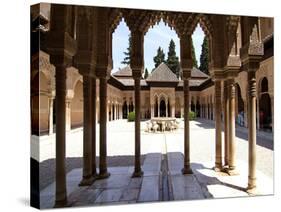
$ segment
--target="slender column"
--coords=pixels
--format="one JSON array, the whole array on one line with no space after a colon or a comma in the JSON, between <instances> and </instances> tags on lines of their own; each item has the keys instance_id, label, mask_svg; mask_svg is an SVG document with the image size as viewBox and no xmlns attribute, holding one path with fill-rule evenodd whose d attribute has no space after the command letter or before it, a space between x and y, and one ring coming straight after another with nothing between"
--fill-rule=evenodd
<instances>
[{"instance_id":1,"label":"slender column","mask_svg":"<svg viewBox=\"0 0 281 212\"><path fill-rule=\"evenodd\" d=\"M216 146L215 150L216 154L215 165L215 170L217 171L221 171L222 167L222 149L221 130L221 113L222 109L221 106L221 81L219 80L215 80L215 99L216 111L215 109L216 115L215 123L216 141Z\"/></svg>"},{"instance_id":2,"label":"slender column","mask_svg":"<svg viewBox=\"0 0 281 212\"><path fill-rule=\"evenodd\" d=\"M134 172L132 177L140 177L144 174L143 173L141 169L141 160L140 139L140 105L141 107L140 100L140 92L141 88L140 83L140 78L136 77L134 77L135 87L135 167Z\"/></svg>"},{"instance_id":3,"label":"slender column","mask_svg":"<svg viewBox=\"0 0 281 212\"><path fill-rule=\"evenodd\" d=\"M274 96L272 96L274 95L270 96L271 102L271 121L272 125L271 123L272 127L272 133L274 133Z\"/></svg>"},{"instance_id":4,"label":"slender column","mask_svg":"<svg viewBox=\"0 0 281 212\"><path fill-rule=\"evenodd\" d=\"M186 79L184 81L184 168L182 169L182 173L185 174L191 174L193 173L190 166L190 145L189 120L189 81L190 80Z\"/></svg>"},{"instance_id":5,"label":"slender column","mask_svg":"<svg viewBox=\"0 0 281 212\"><path fill-rule=\"evenodd\" d=\"M168 117L168 103L166 103L166 117Z\"/></svg>"},{"instance_id":6,"label":"slender column","mask_svg":"<svg viewBox=\"0 0 281 212\"><path fill-rule=\"evenodd\" d=\"M79 185L82 186L87 186L92 184L93 182L92 169L92 149L91 132L92 128L91 117L91 90L91 80L89 76L84 75L83 78L83 176L82 180Z\"/></svg>"},{"instance_id":7,"label":"slender column","mask_svg":"<svg viewBox=\"0 0 281 212\"><path fill-rule=\"evenodd\" d=\"M120 107L120 119L123 119L123 108L121 104Z\"/></svg>"},{"instance_id":8,"label":"slender column","mask_svg":"<svg viewBox=\"0 0 281 212\"><path fill-rule=\"evenodd\" d=\"M53 134L53 103L54 99L53 98L49 98L49 135Z\"/></svg>"},{"instance_id":9,"label":"slender column","mask_svg":"<svg viewBox=\"0 0 281 212\"><path fill-rule=\"evenodd\" d=\"M229 164L229 139L228 135L229 127L228 129L229 117L229 99L228 84L226 79L224 82L224 166L228 166Z\"/></svg>"},{"instance_id":10,"label":"slender column","mask_svg":"<svg viewBox=\"0 0 281 212\"><path fill-rule=\"evenodd\" d=\"M105 110L103 109L107 107L107 78L102 76L102 77L98 78L100 79L100 90L99 88L100 96L100 153L99 174L99 178L106 178L110 176L110 174L107 170L107 123L107 113L103 112L101 112Z\"/></svg>"},{"instance_id":11,"label":"slender column","mask_svg":"<svg viewBox=\"0 0 281 212\"><path fill-rule=\"evenodd\" d=\"M110 118L109 113L110 109L109 111L110 106L109 103L106 102L106 109L107 117L107 121L109 121L109 116ZM101 100L101 97L100 98Z\"/></svg>"},{"instance_id":12,"label":"slender column","mask_svg":"<svg viewBox=\"0 0 281 212\"><path fill-rule=\"evenodd\" d=\"M229 99L230 97L229 104L229 168L228 173L231 175L236 175L237 173L235 169L236 169L236 161L235 156L236 152L235 139L235 83L233 78L231 79L229 79Z\"/></svg>"},{"instance_id":13,"label":"slender column","mask_svg":"<svg viewBox=\"0 0 281 212\"><path fill-rule=\"evenodd\" d=\"M158 100L158 105L157 103L158 109L158 117L160 117L160 102L158 98L157 102Z\"/></svg>"},{"instance_id":14,"label":"slender column","mask_svg":"<svg viewBox=\"0 0 281 212\"><path fill-rule=\"evenodd\" d=\"M174 119L175 115L175 105L173 103L172 108L172 116Z\"/></svg>"},{"instance_id":15,"label":"slender column","mask_svg":"<svg viewBox=\"0 0 281 212\"><path fill-rule=\"evenodd\" d=\"M115 120L114 119L115 113L115 108L113 103L111 106L111 121Z\"/></svg>"},{"instance_id":16,"label":"slender column","mask_svg":"<svg viewBox=\"0 0 281 212\"><path fill-rule=\"evenodd\" d=\"M151 105L151 118L155 117L154 116L154 105Z\"/></svg>"},{"instance_id":17,"label":"slender column","mask_svg":"<svg viewBox=\"0 0 281 212\"><path fill-rule=\"evenodd\" d=\"M256 78L255 73L254 71L250 71L249 73L248 71L248 130L249 138L248 136L249 144L249 155L248 153L249 159L249 170L248 183L248 187L247 189L249 193L253 192L256 188Z\"/></svg>"},{"instance_id":18,"label":"slender column","mask_svg":"<svg viewBox=\"0 0 281 212\"><path fill-rule=\"evenodd\" d=\"M58 207L66 205L67 201L66 177L65 160L65 146L66 124L66 106L65 108L66 100L65 102L66 96L66 68L63 66L56 66L56 73L55 77L56 83L56 136L56 181L55 185L56 185L55 207Z\"/></svg>"},{"instance_id":19,"label":"slender column","mask_svg":"<svg viewBox=\"0 0 281 212\"><path fill-rule=\"evenodd\" d=\"M66 106L65 104L66 110L66 131L70 131L71 129L71 99L67 98L66 101Z\"/></svg>"},{"instance_id":20,"label":"slender column","mask_svg":"<svg viewBox=\"0 0 281 212\"><path fill-rule=\"evenodd\" d=\"M91 114L92 122L91 120L92 126L92 133L91 131L92 137L91 136L92 142L92 175L95 179L97 177L96 166L96 127L97 119L96 112L97 114L96 106L97 108L96 99L97 98L96 91L96 78L94 77L92 78L91 79Z\"/></svg>"},{"instance_id":21,"label":"slender column","mask_svg":"<svg viewBox=\"0 0 281 212\"><path fill-rule=\"evenodd\" d=\"M261 96L257 95L257 101L256 105L257 109L257 116L256 114L257 118L256 116L257 126L257 130L260 130L260 126L261 128L260 123L260 116L259 101L260 97Z\"/></svg>"}]
</instances>

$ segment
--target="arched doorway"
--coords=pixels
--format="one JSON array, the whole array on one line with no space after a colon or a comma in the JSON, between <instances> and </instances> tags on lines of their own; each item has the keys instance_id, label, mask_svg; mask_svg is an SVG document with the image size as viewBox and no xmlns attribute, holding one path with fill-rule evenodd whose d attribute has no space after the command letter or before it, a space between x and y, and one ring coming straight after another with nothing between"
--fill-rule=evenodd
<instances>
[{"instance_id":1,"label":"arched doorway","mask_svg":"<svg viewBox=\"0 0 281 212\"><path fill-rule=\"evenodd\" d=\"M191 111L195 112L195 106L193 97L192 96L191 105Z\"/></svg>"},{"instance_id":2,"label":"arched doorway","mask_svg":"<svg viewBox=\"0 0 281 212\"><path fill-rule=\"evenodd\" d=\"M200 117L200 110L201 106L199 100L197 100L196 107L196 116L199 117Z\"/></svg>"},{"instance_id":3,"label":"arched doorway","mask_svg":"<svg viewBox=\"0 0 281 212\"><path fill-rule=\"evenodd\" d=\"M123 104L122 109L123 119L127 119L127 114L128 116L127 112L128 110L127 106L128 108L126 100Z\"/></svg>"},{"instance_id":4,"label":"arched doorway","mask_svg":"<svg viewBox=\"0 0 281 212\"><path fill-rule=\"evenodd\" d=\"M272 130L272 120L271 115L272 117L271 110L271 100L268 91L268 81L266 77L264 77L261 82L260 85L261 89L260 90L259 109L259 119L260 129L268 129Z\"/></svg>"},{"instance_id":5,"label":"arched doorway","mask_svg":"<svg viewBox=\"0 0 281 212\"><path fill-rule=\"evenodd\" d=\"M134 106L132 100L129 105L129 112L133 112L134 110Z\"/></svg>"},{"instance_id":6,"label":"arched doorway","mask_svg":"<svg viewBox=\"0 0 281 212\"><path fill-rule=\"evenodd\" d=\"M112 120L115 120L115 105L113 103L112 108Z\"/></svg>"},{"instance_id":7,"label":"arched doorway","mask_svg":"<svg viewBox=\"0 0 281 212\"><path fill-rule=\"evenodd\" d=\"M166 105L165 100L162 99L160 102L160 117L166 117Z\"/></svg>"},{"instance_id":8,"label":"arched doorway","mask_svg":"<svg viewBox=\"0 0 281 212\"><path fill-rule=\"evenodd\" d=\"M154 111L154 117L158 117L158 101L156 96L155 98Z\"/></svg>"},{"instance_id":9,"label":"arched doorway","mask_svg":"<svg viewBox=\"0 0 281 212\"><path fill-rule=\"evenodd\" d=\"M171 117L170 103L169 99L168 101L167 108L168 106L167 110L168 112L167 116L170 117Z\"/></svg>"}]
</instances>

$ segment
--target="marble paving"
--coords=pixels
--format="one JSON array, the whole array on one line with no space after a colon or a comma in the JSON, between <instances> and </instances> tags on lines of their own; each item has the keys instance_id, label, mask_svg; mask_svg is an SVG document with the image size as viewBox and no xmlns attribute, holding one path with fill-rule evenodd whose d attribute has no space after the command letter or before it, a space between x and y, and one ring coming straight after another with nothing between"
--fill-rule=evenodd
<instances>
[{"instance_id":1,"label":"marble paving","mask_svg":"<svg viewBox=\"0 0 281 212\"><path fill-rule=\"evenodd\" d=\"M145 159L142 166L144 174L141 178L131 178L134 168L131 166L108 167L111 176L107 179L97 180L90 186L80 187L78 185L82 177L82 168L75 168L67 174L67 193L69 206L105 205L149 202L175 200L192 200L216 198L222 198L241 197L250 196L244 191L247 186L248 172L248 145L246 137L237 137L237 170L240 175L230 176L225 173L217 172L213 171L215 151L215 131L209 123L195 121L191 122L190 147L191 149L190 154L191 166L193 171L193 175L182 175L184 142L183 141L183 122L180 129L171 133L159 133L153 134L142 131L141 151ZM110 131L108 141L109 150L107 155L114 156L118 155L129 156L134 156L134 151L133 132L134 126L130 123L126 123L121 121L109 124ZM259 145L257 147L257 182L258 188L257 195L270 195L274 194L273 170L273 151L269 148ZM68 143L67 152L67 157L81 157L82 135L80 131L75 131L68 135L70 139ZM54 206L55 194L55 181L40 191L40 204L41 208L51 208ZM54 150L53 140L45 140L41 150L47 154L41 159L52 158L54 153L50 150L49 146ZM263 139L257 137L258 141Z\"/></svg>"},{"instance_id":2,"label":"marble paving","mask_svg":"<svg viewBox=\"0 0 281 212\"><path fill-rule=\"evenodd\" d=\"M242 161L238 161L239 167L239 175L233 176L229 176L225 173L215 172L212 168L212 163L190 163L194 174L190 175L182 175L181 170L183 162L183 154L178 152L168 152L166 156L168 170L165 176L162 171L163 161L163 154L159 153L152 153L146 155L143 166L144 175L140 178L132 178L133 167L109 167L110 177L106 179L96 180L91 186L79 187L78 185L81 179L82 173L82 169L75 169L67 174L67 184L68 202L69 206L104 205L162 201L161 196L165 195L160 192L169 192L170 194L166 200L193 200L213 198L242 197L249 196L245 191L247 183L247 167ZM257 195L273 195L273 184L272 180L261 172L257 170L257 176L259 187ZM50 208L54 206L55 183L53 183L40 192L40 204L41 208ZM168 187L163 189L163 176L168 178Z\"/></svg>"}]
</instances>

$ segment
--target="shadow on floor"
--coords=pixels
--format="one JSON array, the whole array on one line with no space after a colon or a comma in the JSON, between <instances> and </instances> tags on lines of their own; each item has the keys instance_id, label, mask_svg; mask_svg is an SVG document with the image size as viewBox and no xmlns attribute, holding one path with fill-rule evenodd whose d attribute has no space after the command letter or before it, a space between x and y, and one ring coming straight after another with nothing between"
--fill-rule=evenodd
<instances>
[{"instance_id":1,"label":"shadow on floor","mask_svg":"<svg viewBox=\"0 0 281 212\"><path fill-rule=\"evenodd\" d=\"M206 169L211 170L213 170L209 168L200 163L191 163L191 166L194 174L202 189L206 195L206 198L214 198L214 196L209 192L208 187L210 185L221 185L226 186L233 189L245 192L245 188L241 187L228 183L226 183L221 181L216 177L211 177L203 174L198 170ZM218 173L227 176L229 174L221 172L223 173Z\"/></svg>"},{"instance_id":2,"label":"shadow on floor","mask_svg":"<svg viewBox=\"0 0 281 212\"><path fill-rule=\"evenodd\" d=\"M39 173L40 178L39 182L41 191L43 189L55 180L55 159L49 159L40 163L39 168ZM134 166L134 156L108 156L107 159L107 163L108 167L127 166ZM82 157L69 157L67 158L66 159L66 173L67 173L74 169L78 168L82 168L83 164ZM99 157L96 158L97 167L97 171L98 171L99 163ZM143 154L141 157L141 163L142 165L145 157Z\"/></svg>"},{"instance_id":3,"label":"shadow on floor","mask_svg":"<svg viewBox=\"0 0 281 212\"><path fill-rule=\"evenodd\" d=\"M266 138L263 136L259 136L259 134L257 134L257 145L261 146L268 149L273 150L274 148L273 136L272 139L268 138ZM213 129L215 128L215 124L214 121L198 119L195 120L199 123L195 123L197 126L206 129ZM245 131L236 127L236 136L247 141L248 139L248 135L247 131ZM222 127L222 132L224 129L222 125Z\"/></svg>"}]
</instances>

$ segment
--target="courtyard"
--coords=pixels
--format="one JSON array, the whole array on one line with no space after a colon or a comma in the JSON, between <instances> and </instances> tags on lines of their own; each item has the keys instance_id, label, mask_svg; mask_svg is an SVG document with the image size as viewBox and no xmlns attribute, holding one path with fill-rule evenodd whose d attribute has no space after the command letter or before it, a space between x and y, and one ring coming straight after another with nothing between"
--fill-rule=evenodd
<instances>
[{"instance_id":1,"label":"courtyard","mask_svg":"<svg viewBox=\"0 0 281 212\"><path fill-rule=\"evenodd\" d=\"M247 186L248 160L248 146L247 129L242 127L236 127L236 159L238 175L230 176L222 172L215 172L213 168L215 163L215 128L214 121L199 119L190 122L190 162L194 175L182 175L181 170L183 166L184 140L184 121L180 119L180 129L170 132L158 132L154 133L145 131L146 121L141 121L141 162L144 175L140 178L131 178L134 168L134 122L128 122L122 119L108 122L107 133L107 153L108 169L111 174L109 178L95 181L91 186L79 187L82 175L83 141L83 128L78 128L67 132L66 137L67 194L69 196L68 205L73 206L108 204L115 204L172 200L187 200L213 198L238 197L249 196L245 190ZM55 134L51 135L40 136L40 156L32 156L40 162L40 207L45 208L53 207L55 200ZM257 195L268 195L273 194L273 133L257 131L257 147L256 151L257 161L257 180L258 190ZM38 146L36 136L32 136L32 147ZM97 129L97 140L99 140L99 133ZM98 141L96 150L100 149ZM99 160L99 151L96 151L97 156Z\"/></svg>"}]
</instances>

